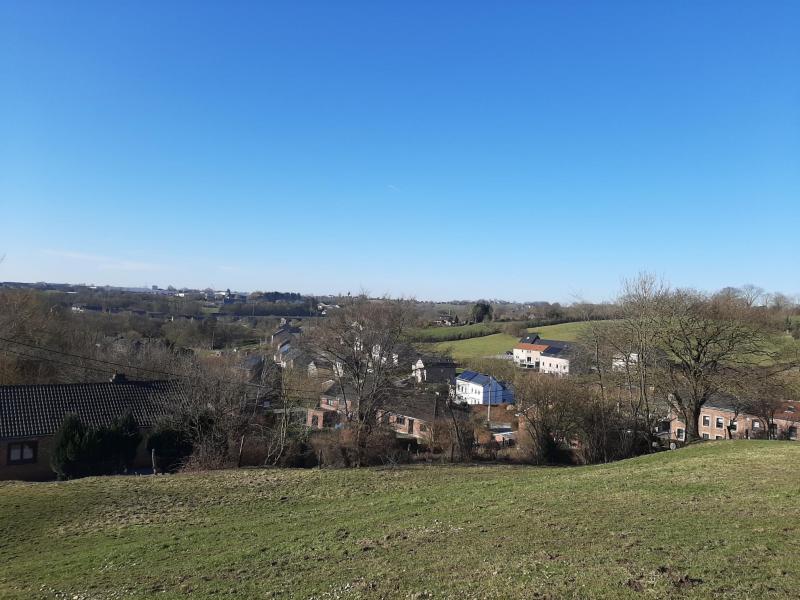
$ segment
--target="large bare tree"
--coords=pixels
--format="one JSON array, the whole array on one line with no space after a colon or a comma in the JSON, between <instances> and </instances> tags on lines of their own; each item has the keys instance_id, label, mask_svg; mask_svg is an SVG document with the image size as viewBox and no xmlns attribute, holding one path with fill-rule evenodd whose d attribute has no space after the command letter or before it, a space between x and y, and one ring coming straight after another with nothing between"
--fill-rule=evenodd
<instances>
[{"instance_id":1,"label":"large bare tree","mask_svg":"<svg viewBox=\"0 0 800 600\"><path fill-rule=\"evenodd\" d=\"M313 357L330 363L344 401L343 414L353 441L353 465L360 466L364 457L369 437L377 425L377 414L397 392L398 380L409 372L408 350L404 341L406 330L414 315L406 301L385 299L372 300L363 295L353 299L339 309L331 311L305 338L304 347Z\"/></svg>"},{"instance_id":2,"label":"large bare tree","mask_svg":"<svg viewBox=\"0 0 800 600\"><path fill-rule=\"evenodd\" d=\"M727 295L708 296L692 290L677 290L668 295L660 305L659 315L656 321L658 342L666 353L666 366L660 381L661 390L666 394L672 407L684 420L688 440L698 439L698 421L703 407L715 394L726 391L733 377L759 363L773 361L777 358L769 343L769 333L760 322L756 309L745 300Z\"/></svg>"}]
</instances>

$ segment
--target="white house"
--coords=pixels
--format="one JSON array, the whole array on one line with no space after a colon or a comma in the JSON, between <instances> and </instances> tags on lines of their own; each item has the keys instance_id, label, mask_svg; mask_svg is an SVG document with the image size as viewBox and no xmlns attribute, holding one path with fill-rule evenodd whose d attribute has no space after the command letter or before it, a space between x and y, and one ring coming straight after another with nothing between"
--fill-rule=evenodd
<instances>
[{"instance_id":1,"label":"white house","mask_svg":"<svg viewBox=\"0 0 800 600\"><path fill-rule=\"evenodd\" d=\"M548 346L537 334L533 333L522 338L519 342L513 349L513 360L516 365L522 368L538 369L540 356L542 351L546 350Z\"/></svg>"},{"instance_id":2,"label":"white house","mask_svg":"<svg viewBox=\"0 0 800 600\"><path fill-rule=\"evenodd\" d=\"M465 371L455 380L455 397L456 401L474 405L494 405L506 403L514 404L514 396L513 391L505 382L499 381L490 376L472 371Z\"/></svg>"},{"instance_id":3,"label":"white house","mask_svg":"<svg viewBox=\"0 0 800 600\"><path fill-rule=\"evenodd\" d=\"M522 338L513 350L513 360L515 365L522 368L533 369L545 373L564 375L569 374L570 360L570 347L566 342L542 339L535 332Z\"/></svg>"},{"instance_id":4,"label":"white house","mask_svg":"<svg viewBox=\"0 0 800 600\"><path fill-rule=\"evenodd\" d=\"M539 371L543 373L553 374L563 376L569 374L570 361L567 355L567 350L565 347L549 346L546 350L542 351L539 360Z\"/></svg>"}]
</instances>

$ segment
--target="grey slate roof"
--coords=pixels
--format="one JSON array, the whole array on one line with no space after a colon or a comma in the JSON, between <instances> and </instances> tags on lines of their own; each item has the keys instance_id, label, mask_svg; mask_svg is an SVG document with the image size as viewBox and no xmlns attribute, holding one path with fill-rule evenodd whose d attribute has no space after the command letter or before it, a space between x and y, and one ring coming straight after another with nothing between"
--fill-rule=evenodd
<instances>
[{"instance_id":1,"label":"grey slate roof","mask_svg":"<svg viewBox=\"0 0 800 600\"><path fill-rule=\"evenodd\" d=\"M386 403L385 410L387 413L391 413L429 422L433 422L437 418L450 418L450 414L447 409L447 398L439 397L434 394L420 393L412 390L410 394L399 395Z\"/></svg>"},{"instance_id":2,"label":"grey slate roof","mask_svg":"<svg viewBox=\"0 0 800 600\"><path fill-rule=\"evenodd\" d=\"M436 367L455 367L455 363L452 358L432 355L418 355L417 360L423 360L423 366L427 368Z\"/></svg>"},{"instance_id":3,"label":"grey slate roof","mask_svg":"<svg viewBox=\"0 0 800 600\"><path fill-rule=\"evenodd\" d=\"M537 333L531 333L519 339L519 343L536 344L540 338Z\"/></svg>"},{"instance_id":4,"label":"grey slate roof","mask_svg":"<svg viewBox=\"0 0 800 600\"><path fill-rule=\"evenodd\" d=\"M76 414L84 424L92 426L108 425L116 418L130 410L140 427L151 427L166 411L166 406L184 400L185 390L179 381L135 381L129 380L122 382L0 386L0 439L54 435L67 414Z\"/></svg>"}]
</instances>

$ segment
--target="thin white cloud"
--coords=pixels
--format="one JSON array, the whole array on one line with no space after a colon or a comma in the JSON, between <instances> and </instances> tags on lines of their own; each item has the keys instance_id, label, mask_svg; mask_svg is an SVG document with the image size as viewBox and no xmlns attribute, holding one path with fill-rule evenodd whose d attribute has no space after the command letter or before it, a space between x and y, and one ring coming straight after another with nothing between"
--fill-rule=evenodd
<instances>
[{"instance_id":1,"label":"thin white cloud","mask_svg":"<svg viewBox=\"0 0 800 600\"><path fill-rule=\"evenodd\" d=\"M391 184L387 184L387 189L388 189L395 192L399 192L401 190L396 186Z\"/></svg>"},{"instance_id":2,"label":"thin white cloud","mask_svg":"<svg viewBox=\"0 0 800 600\"><path fill-rule=\"evenodd\" d=\"M93 264L100 270L133 271L139 271L144 272L165 270L164 265L126 259L90 254L81 252L45 249L42 254L70 260Z\"/></svg>"}]
</instances>

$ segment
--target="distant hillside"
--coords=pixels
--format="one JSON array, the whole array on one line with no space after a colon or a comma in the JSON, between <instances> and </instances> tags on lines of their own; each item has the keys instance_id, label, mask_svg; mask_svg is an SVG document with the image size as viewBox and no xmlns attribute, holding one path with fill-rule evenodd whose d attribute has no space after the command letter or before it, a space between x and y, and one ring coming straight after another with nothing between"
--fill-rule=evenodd
<instances>
[{"instance_id":1,"label":"distant hillside","mask_svg":"<svg viewBox=\"0 0 800 600\"><path fill-rule=\"evenodd\" d=\"M0 484L0 597L8 600L38 598L465 598L796 598L800 583L800 508L796 488L800 477L800 444L788 442L714 442L603 466L556 468L492 466L445 466L352 470L246 470L175 476L94 478L64 483Z\"/></svg>"},{"instance_id":2,"label":"distant hillside","mask_svg":"<svg viewBox=\"0 0 800 600\"><path fill-rule=\"evenodd\" d=\"M450 352L455 360L461 360L491 356L502 354L509 350L517 343L518 339L513 336L501 333L464 340L442 342L435 344L431 344L433 351Z\"/></svg>"},{"instance_id":3,"label":"distant hillside","mask_svg":"<svg viewBox=\"0 0 800 600\"><path fill-rule=\"evenodd\" d=\"M576 341L579 337L587 328L592 323L584 321L558 324L531 328L529 328L529 332L537 332L542 338L570 342ZM593 324L604 323L608 321L594 321Z\"/></svg>"},{"instance_id":4,"label":"distant hillside","mask_svg":"<svg viewBox=\"0 0 800 600\"><path fill-rule=\"evenodd\" d=\"M436 327L414 328L408 332L409 337L412 341L419 342L432 342L469 339L489 335L496 333L500 330L501 324L489 323L479 323L475 324L444 327Z\"/></svg>"},{"instance_id":5,"label":"distant hillside","mask_svg":"<svg viewBox=\"0 0 800 600\"><path fill-rule=\"evenodd\" d=\"M455 359L460 360L485 357L503 354L512 349L519 339L513 336L500 333L477 338L437 343L434 347L438 351L450 350ZM542 338L565 341L575 341L584 330L588 327L589 323L582 321L529 328L529 332L538 332Z\"/></svg>"}]
</instances>

